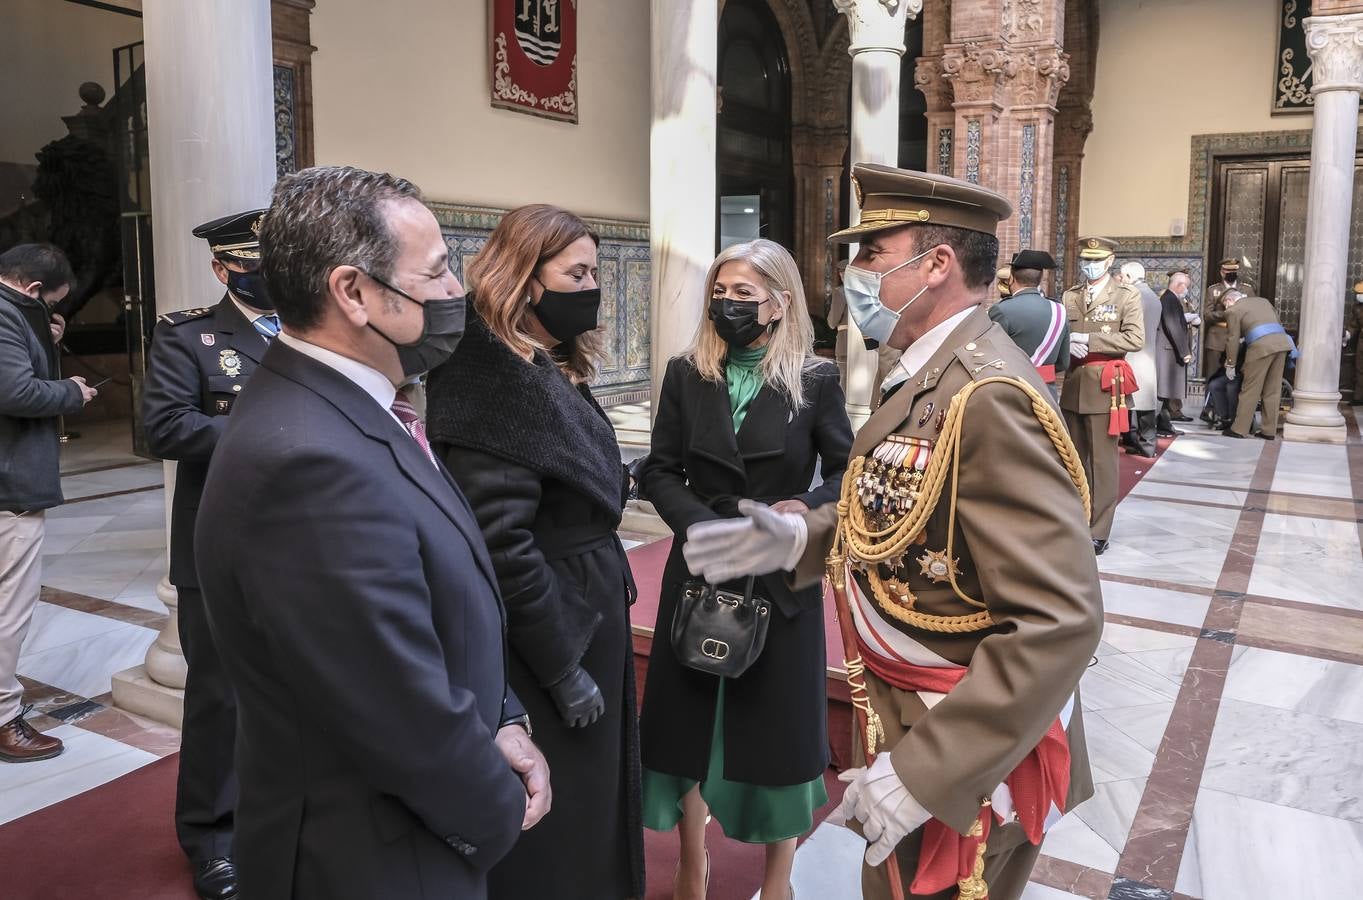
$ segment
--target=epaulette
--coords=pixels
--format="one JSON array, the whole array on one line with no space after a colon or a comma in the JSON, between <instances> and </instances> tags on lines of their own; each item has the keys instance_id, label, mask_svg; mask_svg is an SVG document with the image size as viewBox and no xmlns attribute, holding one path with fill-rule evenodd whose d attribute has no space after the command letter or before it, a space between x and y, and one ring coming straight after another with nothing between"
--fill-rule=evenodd
<instances>
[{"instance_id":1,"label":"epaulette","mask_svg":"<svg viewBox=\"0 0 1363 900\"><path fill-rule=\"evenodd\" d=\"M176 311L158 316L158 320L173 326L177 325L203 317L213 312L214 307L204 307L200 308Z\"/></svg>"},{"instance_id":2,"label":"epaulette","mask_svg":"<svg viewBox=\"0 0 1363 900\"><path fill-rule=\"evenodd\" d=\"M992 343L982 337L958 348L955 355L957 359L966 369L973 380L978 381L988 378L1013 374L1003 354L999 353Z\"/></svg>"}]
</instances>

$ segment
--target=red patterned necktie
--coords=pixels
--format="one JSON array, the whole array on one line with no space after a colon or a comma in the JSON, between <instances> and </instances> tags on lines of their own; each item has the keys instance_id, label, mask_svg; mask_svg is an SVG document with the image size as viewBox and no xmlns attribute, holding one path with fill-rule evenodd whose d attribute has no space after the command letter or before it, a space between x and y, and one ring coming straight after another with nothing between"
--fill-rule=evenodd
<instances>
[{"instance_id":1,"label":"red patterned necktie","mask_svg":"<svg viewBox=\"0 0 1363 900\"><path fill-rule=\"evenodd\" d=\"M428 441L424 424L413 405L399 393L395 398L390 408L393 413L431 461L435 463L435 458Z\"/></svg>"}]
</instances>

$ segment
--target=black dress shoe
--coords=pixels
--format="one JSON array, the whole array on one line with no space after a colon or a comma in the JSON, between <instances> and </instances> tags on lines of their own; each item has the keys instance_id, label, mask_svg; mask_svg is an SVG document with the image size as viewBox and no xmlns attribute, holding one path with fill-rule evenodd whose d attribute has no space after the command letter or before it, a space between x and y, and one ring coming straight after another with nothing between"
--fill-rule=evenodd
<instances>
[{"instance_id":1,"label":"black dress shoe","mask_svg":"<svg viewBox=\"0 0 1363 900\"><path fill-rule=\"evenodd\" d=\"M1193 418L1185 415L1180 415L1176 416L1171 416L1171 421L1178 422L1190 422L1195 420Z\"/></svg>"},{"instance_id":2,"label":"black dress shoe","mask_svg":"<svg viewBox=\"0 0 1363 900\"><path fill-rule=\"evenodd\" d=\"M1267 434L1261 431L1255 432L1255 436L1264 440L1268 441L1272 441L1275 439L1275 435Z\"/></svg>"},{"instance_id":3,"label":"black dress shoe","mask_svg":"<svg viewBox=\"0 0 1363 900\"><path fill-rule=\"evenodd\" d=\"M207 860L197 865L193 881L195 891L202 900L233 900L238 897L238 881L234 864L230 858L220 857Z\"/></svg>"},{"instance_id":4,"label":"black dress shoe","mask_svg":"<svg viewBox=\"0 0 1363 900\"><path fill-rule=\"evenodd\" d=\"M1157 436L1161 438L1170 438L1183 435L1184 432L1176 429L1169 431L1157 431Z\"/></svg>"},{"instance_id":5,"label":"black dress shoe","mask_svg":"<svg viewBox=\"0 0 1363 900\"><path fill-rule=\"evenodd\" d=\"M1105 539L1092 539L1095 555L1101 555L1108 549L1109 541Z\"/></svg>"},{"instance_id":6,"label":"black dress shoe","mask_svg":"<svg viewBox=\"0 0 1363 900\"><path fill-rule=\"evenodd\" d=\"M1222 430L1221 434L1224 436L1239 439L1245 439L1249 436L1237 433L1229 427L1227 427Z\"/></svg>"},{"instance_id":7,"label":"black dress shoe","mask_svg":"<svg viewBox=\"0 0 1363 900\"><path fill-rule=\"evenodd\" d=\"M1210 406L1204 408L1200 414L1199 418L1204 422L1211 424L1215 421L1215 416L1213 411Z\"/></svg>"}]
</instances>

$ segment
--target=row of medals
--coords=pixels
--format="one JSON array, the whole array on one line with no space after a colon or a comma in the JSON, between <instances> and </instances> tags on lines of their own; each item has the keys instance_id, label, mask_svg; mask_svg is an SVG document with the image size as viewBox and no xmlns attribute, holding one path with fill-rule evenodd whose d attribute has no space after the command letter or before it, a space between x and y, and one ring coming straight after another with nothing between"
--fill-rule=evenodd
<instances>
[{"instance_id":1,"label":"row of medals","mask_svg":"<svg viewBox=\"0 0 1363 900\"><path fill-rule=\"evenodd\" d=\"M891 528L913 509L920 496L924 472L911 464L918 448L910 448L907 455L910 465L897 465L872 456L867 461L857 483L857 497L865 511L867 524L872 531L883 532ZM892 596L904 607L912 609L917 597L908 589L905 559L902 555L881 565L890 575L884 581ZM873 565L853 558L852 565L865 574ZM922 543L925 535L915 535L914 544Z\"/></svg>"}]
</instances>

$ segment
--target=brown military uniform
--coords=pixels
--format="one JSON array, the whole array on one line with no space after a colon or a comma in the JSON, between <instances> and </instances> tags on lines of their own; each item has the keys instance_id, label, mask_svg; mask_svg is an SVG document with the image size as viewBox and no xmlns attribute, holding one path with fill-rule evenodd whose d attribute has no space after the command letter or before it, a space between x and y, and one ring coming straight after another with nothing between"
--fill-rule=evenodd
<instances>
[{"instance_id":1,"label":"brown military uniform","mask_svg":"<svg viewBox=\"0 0 1363 900\"><path fill-rule=\"evenodd\" d=\"M1092 494L1092 538L1106 541L1110 534L1117 501L1118 486L1117 435L1109 435L1111 394L1101 388L1102 366L1086 364L1087 358L1073 360L1059 399L1066 424L1083 461ZM1086 285L1079 285L1066 291L1063 296L1071 334L1089 333L1089 354L1120 355L1142 349L1145 341L1144 316L1140 294L1134 287L1120 283L1109 273L1107 284L1091 298Z\"/></svg>"},{"instance_id":2,"label":"brown military uniform","mask_svg":"<svg viewBox=\"0 0 1363 900\"><path fill-rule=\"evenodd\" d=\"M963 834L976 819L981 804L1036 744L1075 690L1102 631L1101 592L1080 496L1024 392L1010 385L989 384L970 397L962 429L954 547L961 590L986 604L995 625L985 630L956 634L936 633L901 623L882 608L884 619L946 659L969 668L971 675L929 712L917 693L897 690L868 672L869 699L884 723L895 769L915 799L937 818ZM952 398L972 382L1001 375L1024 381L1049 400L1049 394L1029 360L981 306L961 323L922 369L888 397L858 433L851 457L866 457L892 433L935 442ZM910 547L898 576L916 596L913 608L932 615L966 615L979 611L960 600L949 585L924 573L920 557L947 548L948 504L945 490L920 543ZM1039 849L1026 841L1017 822L995 827L988 840L985 876L994 900L1019 897ZM799 587L818 583L838 519L835 504L808 513L809 540L794 579ZM1093 789L1077 701L1068 727L1071 770L1067 811L1091 796ZM903 841L897 851L906 883L914 878L922 830ZM865 897L889 897L883 869L862 870ZM856 575L865 597L873 596L863 575Z\"/></svg>"},{"instance_id":3,"label":"brown military uniform","mask_svg":"<svg viewBox=\"0 0 1363 900\"><path fill-rule=\"evenodd\" d=\"M1247 346L1241 373L1242 383L1235 418L1230 430L1241 435L1248 435L1256 407L1262 402L1263 410L1262 433L1270 437L1275 435L1281 395L1281 383L1286 361L1293 345L1285 332L1266 334ZM1267 299L1260 297L1243 297L1227 310L1227 349L1237 348L1248 332L1261 325L1279 323L1276 311Z\"/></svg>"},{"instance_id":4,"label":"brown military uniform","mask_svg":"<svg viewBox=\"0 0 1363 900\"><path fill-rule=\"evenodd\" d=\"M1202 360L1201 374L1204 379L1209 378L1224 363L1227 349L1226 308L1222 298L1226 292L1233 289L1250 295L1255 291L1252 283L1239 281L1234 286L1221 281L1208 286L1204 294L1202 314L1203 321Z\"/></svg>"}]
</instances>

